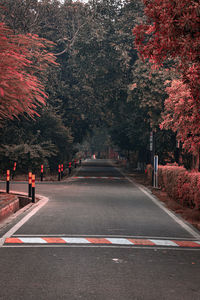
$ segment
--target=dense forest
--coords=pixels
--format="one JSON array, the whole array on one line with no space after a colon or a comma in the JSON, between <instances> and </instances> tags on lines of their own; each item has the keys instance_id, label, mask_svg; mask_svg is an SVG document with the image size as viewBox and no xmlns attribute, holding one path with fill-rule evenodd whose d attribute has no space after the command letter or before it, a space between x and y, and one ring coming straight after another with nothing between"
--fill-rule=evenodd
<instances>
[{"instance_id":1,"label":"dense forest","mask_svg":"<svg viewBox=\"0 0 200 300\"><path fill-rule=\"evenodd\" d=\"M26 172L31 168L37 170L39 165L43 164L52 171L56 170L59 163L65 163L83 149L85 144L91 145L91 151L97 151L97 145L114 148L133 163L139 162L150 163L152 154L158 154L160 163L182 163L188 168L198 168L198 164L200 137L198 92L199 88L199 28L200 11L196 0L189 7L184 0L178 2L182 5L170 9L168 0L163 1L163 6L156 0L152 9L152 1L128 0L93 0L86 3L81 2L49 0L1 0L0 9L0 55L2 59L0 63L0 149L1 173L16 162L19 171ZM150 152L150 134L153 134L153 146ZM186 18L188 10L192 18ZM176 15L170 20L172 12ZM171 27L166 29L168 22ZM178 45L178 38L182 39ZM184 22L184 16L188 21ZM182 47L186 44L187 48Z\"/></svg>"}]
</instances>

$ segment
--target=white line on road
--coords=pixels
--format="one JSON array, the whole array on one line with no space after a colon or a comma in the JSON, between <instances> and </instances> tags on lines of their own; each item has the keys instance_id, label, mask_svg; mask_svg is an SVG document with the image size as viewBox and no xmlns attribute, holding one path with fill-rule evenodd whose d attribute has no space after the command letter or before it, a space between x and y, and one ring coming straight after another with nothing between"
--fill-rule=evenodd
<instances>
[{"instance_id":1,"label":"white line on road","mask_svg":"<svg viewBox=\"0 0 200 300\"><path fill-rule=\"evenodd\" d=\"M178 245L172 241L166 240L158 240L150 239L150 241L159 246L173 246L178 247Z\"/></svg>"},{"instance_id":2,"label":"white line on road","mask_svg":"<svg viewBox=\"0 0 200 300\"><path fill-rule=\"evenodd\" d=\"M153 196L143 188L137 185L138 188L144 193L158 206L164 211L177 223L189 233L195 238L198 239L200 239L200 234L197 232L178 217L172 212L170 211L165 207Z\"/></svg>"},{"instance_id":3,"label":"white line on road","mask_svg":"<svg viewBox=\"0 0 200 300\"><path fill-rule=\"evenodd\" d=\"M107 240L114 244L120 244L123 245L121 244L126 245L133 245L133 243L128 240L124 238L106 238Z\"/></svg>"},{"instance_id":4,"label":"white line on road","mask_svg":"<svg viewBox=\"0 0 200 300\"><path fill-rule=\"evenodd\" d=\"M61 238L68 243L75 243L80 244L78 243L83 244L90 244L90 241L87 240L83 238L68 238L70 237L64 238L65 237Z\"/></svg>"},{"instance_id":5,"label":"white line on road","mask_svg":"<svg viewBox=\"0 0 200 300\"><path fill-rule=\"evenodd\" d=\"M6 238L9 238L11 236L23 225L36 213L48 202L48 198L43 196L39 196L39 197L41 200L35 204L37 206L29 213L15 225L7 232L0 238L0 247L2 247Z\"/></svg>"}]
</instances>

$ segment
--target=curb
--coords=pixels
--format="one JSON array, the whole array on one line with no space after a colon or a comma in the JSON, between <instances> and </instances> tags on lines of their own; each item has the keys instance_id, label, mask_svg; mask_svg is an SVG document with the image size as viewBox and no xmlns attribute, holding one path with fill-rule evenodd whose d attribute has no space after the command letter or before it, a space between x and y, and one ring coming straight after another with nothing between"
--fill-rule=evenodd
<instances>
[{"instance_id":1,"label":"curb","mask_svg":"<svg viewBox=\"0 0 200 300\"><path fill-rule=\"evenodd\" d=\"M12 195L8 194L4 193L6 194L0 194L0 221L4 220L6 218L12 214L19 210L20 206L19 199L16 195Z\"/></svg>"},{"instance_id":2,"label":"curb","mask_svg":"<svg viewBox=\"0 0 200 300\"><path fill-rule=\"evenodd\" d=\"M1 190L0 191L0 222L3 221L4 221L9 217L19 211L26 206L31 203L32 203L31 198L30 198L23 193L19 192L6 193ZM36 202L38 202L38 196L36 199Z\"/></svg>"}]
</instances>

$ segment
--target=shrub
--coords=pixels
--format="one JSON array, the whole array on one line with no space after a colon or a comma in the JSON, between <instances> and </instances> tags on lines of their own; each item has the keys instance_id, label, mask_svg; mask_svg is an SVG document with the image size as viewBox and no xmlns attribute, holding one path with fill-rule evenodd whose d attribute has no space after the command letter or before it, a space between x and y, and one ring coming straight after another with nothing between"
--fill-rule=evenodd
<instances>
[{"instance_id":1,"label":"shrub","mask_svg":"<svg viewBox=\"0 0 200 300\"><path fill-rule=\"evenodd\" d=\"M159 185L162 189L166 191L169 196L182 205L187 206L191 208L200 209L200 172L191 172L187 171L184 167L176 166L170 166L159 166L158 173L158 179Z\"/></svg>"}]
</instances>

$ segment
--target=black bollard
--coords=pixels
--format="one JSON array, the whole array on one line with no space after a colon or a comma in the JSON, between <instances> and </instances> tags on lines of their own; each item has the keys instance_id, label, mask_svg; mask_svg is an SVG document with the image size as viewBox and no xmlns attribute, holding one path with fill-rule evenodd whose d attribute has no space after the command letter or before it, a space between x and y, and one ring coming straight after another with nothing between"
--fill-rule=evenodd
<instances>
[{"instance_id":1,"label":"black bollard","mask_svg":"<svg viewBox=\"0 0 200 300\"><path fill-rule=\"evenodd\" d=\"M41 165L41 181L43 181L43 165Z\"/></svg>"},{"instance_id":2,"label":"black bollard","mask_svg":"<svg viewBox=\"0 0 200 300\"><path fill-rule=\"evenodd\" d=\"M32 195L32 172L29 172L28 187L28 197L31 197Z\"/></svg>"},{"instance_id":3,"label":"black bollard","mask_svg":"<svg viewBox=\"0 0 200 300\"><path fill-rule=\"evenodd\" d=\"M35 203L35 176L36 175L32 174L32 203Z\"/></svg>"},{"instance_id":4,"label":"black bollard","mask_svg":"<svg viewBox=\"0 0 200 300\"><path fill-rule=\"evenodd\" d=\"M6 183L6 193L9 193L10 185L10 170L7 170Z\"/></svg>"}]
</instances>

